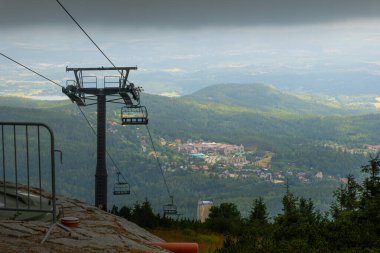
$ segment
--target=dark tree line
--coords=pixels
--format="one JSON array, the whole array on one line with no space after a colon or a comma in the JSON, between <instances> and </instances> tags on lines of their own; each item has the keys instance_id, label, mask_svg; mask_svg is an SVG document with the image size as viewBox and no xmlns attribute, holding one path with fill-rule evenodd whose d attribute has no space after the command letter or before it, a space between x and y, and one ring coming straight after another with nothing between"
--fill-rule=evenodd
<instances>
[{"instance_id":1,"label":"dark tree line","mask_svg":"<svg viewBox=\"0 0 380 253\"><path fill-rule=\"evenodd\" d=\"M224 247L217 250L218 253L239 252L366 252L380 252L380 158L373 158L367 166L362 166L362 171L367 176L361 183L356 181L352 175L348 175L348 182L340 186L334 193L335 200L330 211L323 214L316 209L312 200L295 196L288 188L282 199L282 212L270 220L263 198L258 198L253 201L250 213L247 218L243 218L234 203L223 203L218 206L212 206L209 217L205 223L187 219L173 219L154 214L149 202L145 200L142 204L136 203L133 208L123 207L119 210L115 205L110 212L126 218L144 227L163 227L179 229L189 228L195 230L218 232L226 236Z\"/></svg>"},{"instance_id":2,"label":"dark tree line","mask_svg":"<svg viewBox=\"0 0 380 253\"><path fill-rule=\"evenodd\" d=\"M380 252L380 158L373 158L368 165L362 167L362 172L368 175L362 183L357 182L352 175L348 176L348 183L340 186L334 193L335 201L332 205L330 213L322 214L315 209L312 200L296 197L288 190L282 200L283 212L274 218L273 222L269 223L265 214L265 206L260 199L255 200L250 218L233 241L230 237L225 243L224 248L218 250L219 253L232 252Z\"/></svg>"}]
</instances>

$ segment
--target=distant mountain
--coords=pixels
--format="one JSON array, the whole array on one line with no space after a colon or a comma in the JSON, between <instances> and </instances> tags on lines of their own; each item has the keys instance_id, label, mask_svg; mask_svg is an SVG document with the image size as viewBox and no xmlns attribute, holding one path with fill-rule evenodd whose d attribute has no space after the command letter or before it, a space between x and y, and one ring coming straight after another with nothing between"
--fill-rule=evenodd
<instances>
[{"instance_id":1,"label":"distant mountain","mask_svg":"<svg viewBox=\"0 0 380 253\"><path fill-rule=\"evenodd\" d=\"M200 103L217 103L225 105L244 107L263 112L274 112L278 111L307 114L322 114L326 115L339 114L353 114L363 112L357 108L347 108L336 102L305 94L284 92L271 86L260 84L221 84L207 87L183 98L192 99L202 102Z\"/></svg>"},{"instance_id":2,"label":"distant mountain","mask_svg":"<svg viewBox=\"0 0 380 253\"><path fill-rule=\"evenodd\" d=\"M321 94L332 97L345 96L354 96L369 95L380 96L379 75L376 74L378 67L374 64L370 64L360 63L360 65L356 66L352 70L343 69L339 71L335 71L327 69L316 72L304 73L279 73L275 74L273 73L261 75L257 79L265 83L270 83L274 85L278 88L284 90L284 89L296 92L303 92L320 95Z\"/></svg>"}]
</instances>

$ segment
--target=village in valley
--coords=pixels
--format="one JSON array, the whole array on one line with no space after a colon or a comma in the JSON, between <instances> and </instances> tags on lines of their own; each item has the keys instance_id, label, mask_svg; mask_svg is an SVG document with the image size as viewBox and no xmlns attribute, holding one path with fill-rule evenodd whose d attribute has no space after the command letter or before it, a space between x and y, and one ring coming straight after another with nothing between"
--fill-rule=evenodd
<instances>
[{"instance_id":1,"label":"village in valley","mask_svg":"<svg viewBox=\"0 0 380 253\"><path fill-rule=\"evenodd\" d=\"M148 144L146 135L138 127L136 133L140 143L142 152L146 153L153 157L157 156L161 160L163 169L167 172L186 171L211 176L216 176L222 179L236 179L253 178L258 181L263 181L270 182L274 184L285 184L288 179L295 180L302 183L308 183L318 180L331 180L346 183L347 179L345 176L329 175L321 171L312 168L302 168L293 163L289 163L280 166L274 162L276 154L270 151L263 151L255 147L246 148L242 144L238 145L209 141L188 139L184 141L180 138L170 140L160 137L159 143L161 151L157 152L152 151ZM359 148L350 148L331 142L317 144L329 149L352 154L360 154L367 157L374 155L380 151L380 145L370 145L366 144ZM114 134L118 132L117 127L114 122L110 121L108 131ZM121 136L122 140L126 141L125 137Z\"/></svg>"},{"instance_id":2,"label":"village in valley","mask_svg":"<svg viewBox=\"0 0 380 253\"><path fill-rule=\"evenodd\" d=\"M160 158L164 160L164 169L169 172L174 172L178 170L190 171L207 175L214 176L224 179L235 179L254 178L260 181L266 181L275 184L285 184L288 178L294 178L299 181L304 183L308 183L313 180L339 180L344 183L347 178L338 178L329 175L325 175L320 171L297 169L294 164L290 164L286 169L280 169L272 167L272 160L275 156L275 153L268 151L257 151L257 148L251 148L247 151L242 144L238 145L198 140L197 141L189 140L183 142L180 138L170 141L160 138L160 145L174 151L176 155L174 159L170 159L166 156L157 154ZM142 141L143 150L146 150L145 141ZM153 151L150 155L155 155Z\"/></svg>"},{"instance_id":3,"label":"village in valley","mask_svg":"<svg viewBox=\"0 0 380 253\"><path fill-rule=\"evenodd\" d=\"M196 140L190 140L183 141L180 137L173 140L163 138L159 138L159 143L161 152L155 152L151 150L147 141L147 137L137 128L137 137L140 141L141 151L153 157L157 156L161 160L163 169L167 172L186 171L217 177L223 179L239 179L252 178L258 181L262 181L270 182L274 184L285 184L287 180L294 180L303 183L309 183L313 181L327 180L338 181L343 183L347 183L346 175L330 175L313 168L302 168L291 162L279 165L275 160L276 154L270 151L263 151L256 147L251 147L247 148L242 145L230 144L212 141ZM377 154L380 150L380 145L373 145L365 144L360 147L348 147L332 142L316 143L324 148L351 154L360 154L366 157ZM117 123L110 121L107 131L113 134L118 134ZM121 135L121 139L126 142L127 138ZM325 171L329 171L327 167Z\"/></svg>"},{"instance_id":4,"label":"village in valley","mask_svg":"<svg viewBox=\"0 0 380 253\"><path fill-rule=\"evenodd\" d=\"M347 183L347 178L334 175L327 175L322 172L312 168L306 169L298 168L295 164L289 163L288 166L281 168L272 165L276 154L269 151L258 151L256 147L247 149L242 144L237 145L200 140L188 140L184 142L179 138L171 141L160 138L160 143L161 147L170 149L175 155L174 159L170 159L166 156L160 156L164 161L164 169L169 172L174 172L178 170L190 171L194 172L226 179L235 179L254 178L260 181L266 181L275 184L285 184L287 179L294 179L302 183L309 183L316 180L328 180L339 181L343 183ZM360 152L368 155L380 151L380 146L364 145L363 148L355 150L344 150L355 153ZM145 141L142 141L143 150L146 150ZM154 153L149 154L154 156Z\"/></svg>"}]
</instances>

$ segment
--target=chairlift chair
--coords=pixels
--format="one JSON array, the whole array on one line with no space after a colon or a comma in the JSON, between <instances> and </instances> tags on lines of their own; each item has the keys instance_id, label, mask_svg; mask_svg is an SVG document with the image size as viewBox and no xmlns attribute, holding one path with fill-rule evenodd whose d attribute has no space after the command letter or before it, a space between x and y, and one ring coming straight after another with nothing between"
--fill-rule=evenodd
<instances>
[{"instance_id":1,"label":"chairlift chair","mask_svg":"<svg viewBox=\"0 0 380 253\"><path fill-rule=\"evenodd\" d=\"M173 196L170 196L171 201L172 202L168 204L163 206L164 217L166 215L176 215L178 214L177 210L177 206L175 204L174 206L173 200Z\"/></svg>"},{"instance_id":2,"label":"chairlift chair","mask_svg":"<svg viewBox=\"0 0 380 253\"><path fill-rule=\"evenodd\" d=\"M117 181L114 185L113 195L129 195L130 193L130 185L124 180L120 180L120 177L121 173L119 172L117 172Z\"/></svg>"},{"instance_id":3,"label":"chairlift chair","mask_svg":"<svg viewBox=\"0 0 380 253\"><path fill-rule=\"evenodd\" d=\"M135 105L131 106L126 106L122 107L121 111L121 115L122 125L144 125L148 124L148 119L147 110L145 106Z\"/></svg>"}]
</instances>

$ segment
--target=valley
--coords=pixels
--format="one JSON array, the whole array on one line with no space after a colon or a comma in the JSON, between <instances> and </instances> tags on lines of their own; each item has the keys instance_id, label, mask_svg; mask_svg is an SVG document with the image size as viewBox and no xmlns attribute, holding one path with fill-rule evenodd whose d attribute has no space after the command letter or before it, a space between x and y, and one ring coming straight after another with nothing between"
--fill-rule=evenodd
<instances>
[{"instance_id":1,"label":"valley","mask_svg":"<svg viewBox=\"0 0 380 253\"><path fill-rule=\"evenodd\" d=\"M380 120L380 116L375 107L370 109L342 104L299 94L290 94L265 85L246 84L242 85L213 85L185 97L165 97L143 93L142 102L149 111L149 122L157 152L153 151L145 128L120 125L120 108L112 105L108 108L107 139L108 150L131 186L132 194L126 197L109 196L110 205L131 205L148 197L156 212L162 212L162 205L168 202L162 178L155 159L157 155L163 166L165 176L179 211L185 217L195 218L197 200L212 200L216 203L229 202L236 203L243 216L247 215L253 198L263 196L272 217L281 211L280 200L285 190L286 181L295 194L314 200L318 209L328 211L333 192L340 183L344 182L347 175L352 174L359 177L360 167L378 152L367 147L380 145L380 137L376 134ZM0 101L0 117L5 121L34 121L45 122L53 128L57 142L64 155L63 163L58 170L58 193L92 203L94 194L95 154L95 137L75 106L67 101L43 101L4 97ZM245 152L235 152L230 156L210 151L204 159L178 150L180 140L185 145L203 142L243 147ZM109 188L116 179L116 168L108 160ZM93 107L85 107L84 111L94 127L96 115Z\"/></svg>"}]
</instances>

